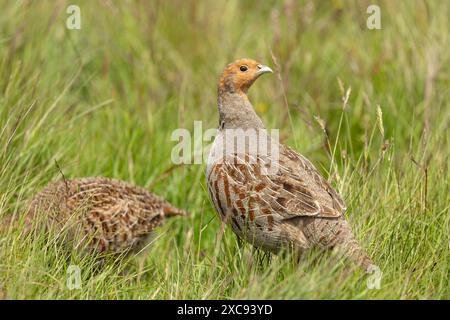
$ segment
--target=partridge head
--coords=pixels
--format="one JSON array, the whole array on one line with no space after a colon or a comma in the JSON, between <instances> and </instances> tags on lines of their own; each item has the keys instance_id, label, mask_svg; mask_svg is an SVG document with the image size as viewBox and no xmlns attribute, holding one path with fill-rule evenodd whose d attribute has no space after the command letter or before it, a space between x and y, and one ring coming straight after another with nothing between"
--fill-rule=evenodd
<instances>
[{"instance_id":1,"label":"partridge head","mask_svg":"<svg viewBox=\"0 0 450 320\"><path fill-rule=\"evenodd\" d=\"M51 183L33 197L30 202L29 209L25 217L25 232L30 233L34 228L38 232L47 232L50 228L54 228L67 246L81 248L83 253L119 254L138 253L149 246L153 232L158 226L163 224L167 218L175 216L183 216L187 214L184 210L177 208L162 198L141 187L119 180L100 177L87 177L60 181Z\"/></svg>"}]
</instances>

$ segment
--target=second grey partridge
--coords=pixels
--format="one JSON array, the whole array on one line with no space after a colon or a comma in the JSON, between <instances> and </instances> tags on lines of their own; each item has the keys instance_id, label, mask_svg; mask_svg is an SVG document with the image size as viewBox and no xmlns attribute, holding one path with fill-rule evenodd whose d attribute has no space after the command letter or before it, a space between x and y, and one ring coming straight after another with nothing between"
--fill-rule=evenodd
<instances>
[{"instance_id":1,"label":"second grey partridge","mask_svg":"<svg viewBox=\"0 0 450 320\"><path fill-rule=\"evenodd\" d=\"M250 59L240 59L227 66L220 77L218 93L219 128L209 156L206 174L208 191L216 210L222 219L231 226L235 234L255 246L271 252L278 252L284 248L293 248L299 252L312 247L337 248L348 257L367 270L371 267L372 261L362 249L353 235L350 226L343 216L347 206L339 195L308 159L269 136L261 120L255 112L246 94L253 82L264 73L273 72L270 68ZM254 152L262 142L276 147L276 154ZM230 147L230 141L242 140L243 134L250 138L241 143L245 146L239 150ZM257 133L253 137L249 134L252 130Z\"/></svg>"},{"instance_id":2,"label":"second grey partridge","mask_svg":"<svg viewBox=\"0 0 450 320\"><path fill-rule=\"evenodd\" d=\"M32 225L36 220L46 228L52 226L60 230L66 230L66 239L76 241L73 245L80 245L84 252L92 252L112 254L125 254L143 249L148 243L155 228L163 223L167 217L187 215L185 211L175 207L163 199L142 188L123 181L100 177L89 177L69 180L62 180L48 185L32 199L25 220L26 228L30 231Z\"/></svg>"}]
</instances>

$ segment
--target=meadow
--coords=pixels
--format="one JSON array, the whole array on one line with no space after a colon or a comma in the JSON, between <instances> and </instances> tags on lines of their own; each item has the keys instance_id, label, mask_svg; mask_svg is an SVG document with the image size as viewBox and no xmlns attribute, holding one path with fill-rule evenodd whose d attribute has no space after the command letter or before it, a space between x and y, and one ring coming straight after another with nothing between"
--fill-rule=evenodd
<instances>
[{"instance_id":1,"label":"meadow","mask_svg":"<svg viewBox=\"0 0 450 320\"><path fill-rule=\"evenodd\" d=\"M64 177L105 176L126 180L148 188L191 213L190 217L173 219L160 228L148 253L96 269L92 258L65 251L46 234L33 238L21 236L19 227L3 224L0 234L0 298L9 299L450 299L450 257L449 170L450 156L450 1L405 1L311 1L203 1L185 0L163 1L60 1L0 1L0 217L22 216L28 200L46 184ZM359 241L382 271L379 289L369 287L371 277L337 256L311 251L297 261L289 255L271 256L239 243L229 227L221 235L221 224L206 191L205 164L175 165L171 160L173 130L183 128L193 131L194 121L202 121L203 130L217 127L217 80L224 66L240 57L254 58L272 67L276 73L260 78L249 92L250 100L268 128L279 128L282 141L308 157L342 195L348 206L347 216ZM373 3L381 8L381 30L368 30L366 8ZM66 25L68 5L77 4L81 11L81 30L69 30ZM82 285L78 290L67 287L69 266L80 266Z\"/></svg>"}]
</instances>

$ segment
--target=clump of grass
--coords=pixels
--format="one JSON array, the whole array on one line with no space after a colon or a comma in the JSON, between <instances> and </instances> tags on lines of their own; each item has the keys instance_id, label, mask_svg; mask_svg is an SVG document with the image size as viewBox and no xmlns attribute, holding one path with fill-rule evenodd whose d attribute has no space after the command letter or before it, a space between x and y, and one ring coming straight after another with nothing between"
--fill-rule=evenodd
<instances>
[{"instance_id":1,"label":"clump of grass","mask_svg":"<svg viewBox=\"0 0 450 320\"><path fill-rule=\"evenodd\" d=\"M382 12L382 30L365 29L367 3L348 1L321 3L315 1L254 3L245 1L207 2L186 1L177 2L155 1L151 4L116 2L80 2L83 29L70 31L65 26L67 2L10 2L2 6L0 52L0 217L21 217L26 210L27 200L48 182L61 178L61 171L68 177L104 175L147 186L193 214L188 218L171 220L162 228L148 254L118 263L108 263L98 270L94 258L65 251L44 234L31 238L20 237L21 229L7 224L0 233L0 298L53 299L87 299L308 298L342 298L449 299L449 180L450 64L448 57L450 4L436 1L379 2ZM332 254L309 252L297 262L289 255L267 257L245 244L240 246L229 228L218 241L220 223L207 196L203 164L172 168L170 133L177 128L192 128L194 120L202 120L204 129L217 127L216 82L223 65L238 57L252 57L269 64L275 60L279 77L263 79L249 92L252 103L267 106L258 110L269 128L280 128L283 140L313 160L343 195L349 208L347 213L357 237L383 272L380 289L368 289L364 275ZM82 287L71 291L67 286L70 265L80 266Z\"/></svg>"}]
</instances>

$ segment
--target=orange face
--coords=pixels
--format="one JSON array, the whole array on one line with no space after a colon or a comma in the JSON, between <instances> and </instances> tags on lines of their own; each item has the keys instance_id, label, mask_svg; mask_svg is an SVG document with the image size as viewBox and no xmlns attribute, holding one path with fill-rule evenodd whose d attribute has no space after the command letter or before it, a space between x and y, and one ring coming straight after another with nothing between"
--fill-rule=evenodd
<instances>
[{"instance_id":1,"label":"orange face","mask_svg":"<svg viewBox=\"0 0 450 320\"><path fill-rule=\"evenodd\" d=\"M250 87L257 78L261 75L265 73L273 72L272 69L255 61L251 59L240 59L228 65L223 72L219 84L219 90L229 92L243 93L245 94Z\"/></svg>"}]
</instances>

